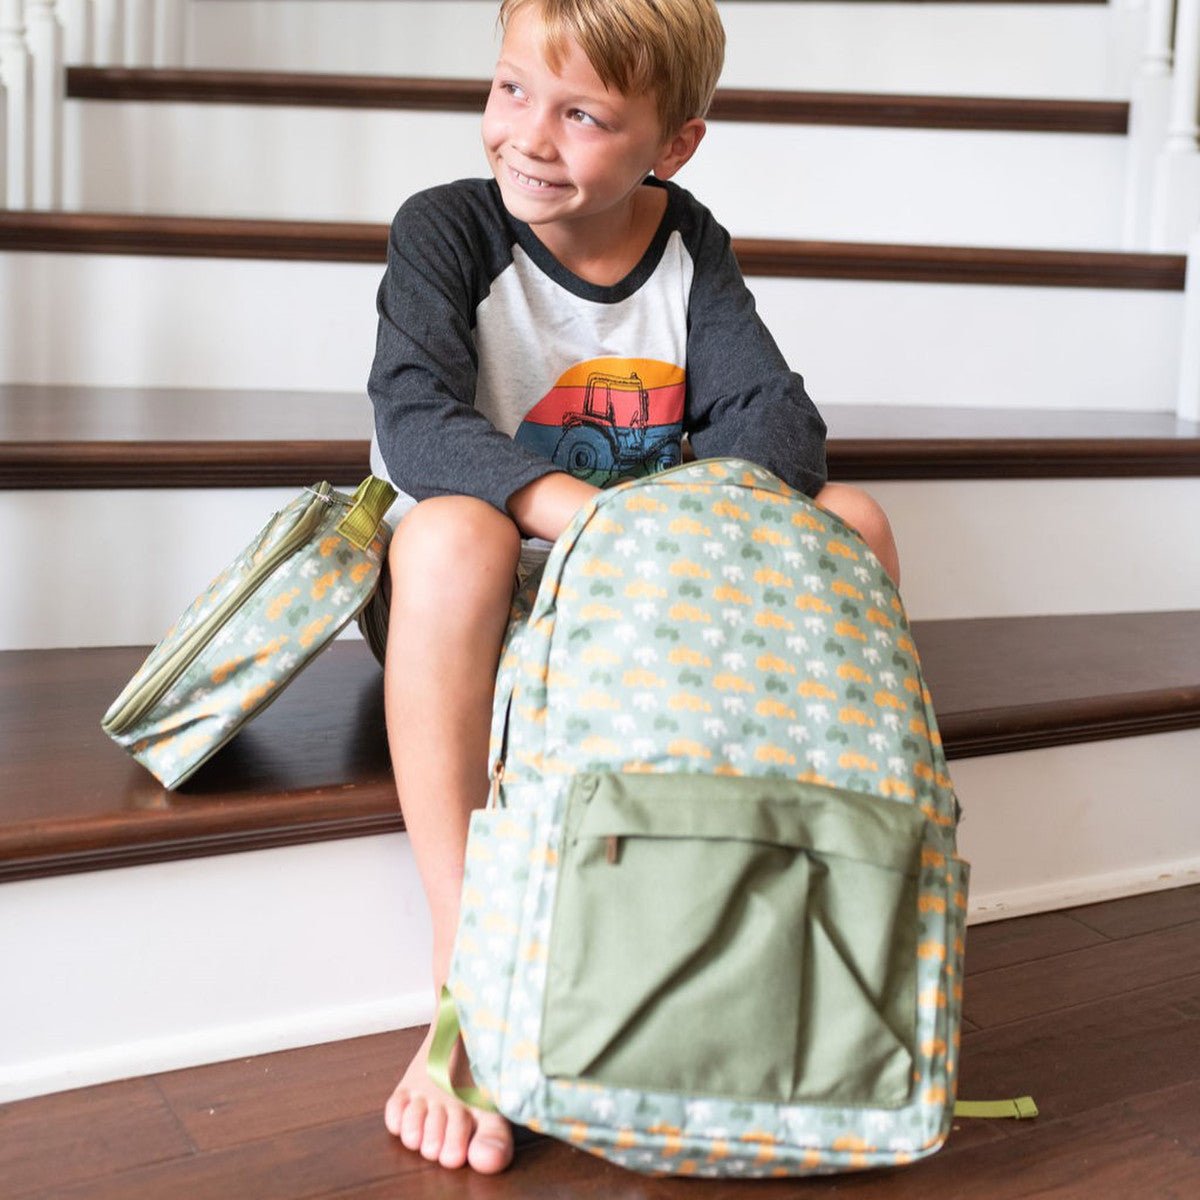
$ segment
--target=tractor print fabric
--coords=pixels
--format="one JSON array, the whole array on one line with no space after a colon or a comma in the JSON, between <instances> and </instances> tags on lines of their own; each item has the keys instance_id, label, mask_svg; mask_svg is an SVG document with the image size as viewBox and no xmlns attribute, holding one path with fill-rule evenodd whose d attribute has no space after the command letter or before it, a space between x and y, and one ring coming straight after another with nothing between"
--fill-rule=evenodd
<instances>
[{"instance_id":1,"label":"tractor print fabric","mask_svg":"<svg viewBox=\"0 0 1200 1200\"><path fill-rule=\"evenodd\" d=\"M654 359L598 358L577 364L559 378L555 386L528 412L513 436L515 441L551 459L560 468L596 486L607 487L623 479L642 477L680 464L686 373L682 367Z\"/></svg>"},{"instance_id":2,"label":"tractor print fabric","mask_svg":"<svg viewBox=\"0 0 1200 1200\"><path fill-rule=\"evenodd\" d=\"M362 550L335 529L353 500L330 489L323 501L307 489L270 519L253 541L213 580L165 634L109 711L111 717L128 697L154 684L155 675L174 659L182 658L181 666L160 697L135 724L111 735L169 788L179 785L231 738L257 712L276 697L306 662L323 649L368 600L377 585L389 530L385 524ZM315 504L322 515L311 536L275 566L202 643L189 648L199 629L233 599L291 535Z\"/></svg>"},{"instance_id":3,"label":"tractor print fabric","mask_svg":"<svg viewBox=\"0 0 1200 1200\"><path fill-rule=\"evenodd\" d=\"M451 985L475 1077L506 1116L641 1172L754 1177L821 1173L908 1162L937 1150L948 1132L955 1092L968 867L954 852L958 808L902 604L881 566L855 532L765 471L738 460L708 460L603 492L558 540L542 576L517 597L498 677L491 749L499 796L473 819ZM791 904L788 880L798 881L794 927L779 934L727 915L749 894ZM632 974L655 990L655 1004L622 999ZM781 1028L771 1003L804 1011L801 1031ZM721 1041L757 1020L743 1054ZM857 1061L874 1055L879 1068L856 1080ZM764 996L764 1012L739 1009L745 997ZM843 1012L855 1031L839 1050ZM687 1059L707 1054L711 1066L692 1071Z\"/></svg>"}]
</instances>

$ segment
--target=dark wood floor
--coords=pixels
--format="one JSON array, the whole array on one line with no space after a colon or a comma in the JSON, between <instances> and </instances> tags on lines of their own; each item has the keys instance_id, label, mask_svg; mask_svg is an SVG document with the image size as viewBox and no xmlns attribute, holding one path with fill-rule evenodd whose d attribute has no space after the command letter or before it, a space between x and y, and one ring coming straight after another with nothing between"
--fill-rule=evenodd
<instances>
[{"instance_id":1,"label":"dark wood floor","mask_svg":"<svg viewBox=\"0 0 1200 1200\"><path fill-rule=\"evenodd\" d=\"M261 1200L597 1197L643 1200L684 1196L715 1198L850 1194L864 1198L1006 1200L1026 1197L1101 1200L1191 1200L1200 1195L1200 885L1136 898L971 928L969 933L962 1094L978 1098L1032 1093L1043 1115L1032 1122L960 1122L942 1154L907 1169L822 1180L757 1184L640 1179L549 1140L523 1144L513 1169L493 1180L440 1171L399 1147L382 1128L381 1105L421 1031L387 1034L127 1081L0 1106L0 1192L9 1200L174 1200Z\"/></svg>"}]
</instances>

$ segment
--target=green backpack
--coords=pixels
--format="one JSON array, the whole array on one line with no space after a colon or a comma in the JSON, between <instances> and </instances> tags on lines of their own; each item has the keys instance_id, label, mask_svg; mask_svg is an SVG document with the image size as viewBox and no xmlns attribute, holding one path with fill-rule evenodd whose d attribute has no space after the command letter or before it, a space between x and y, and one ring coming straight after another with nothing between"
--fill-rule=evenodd
<instances>
[{"instance_id":1,"label":"green backpack","mask_svg":"<svg viewBox=\"0 0 1200 1200\"><path fill-rule=\"evenodd\" d=\"M854 531L764 470L737 460L702 460L600 493L561 535L536 588L518 596L498 675L491 751L492 799L472 820L454 961L439 1020L433 1064L441 1070L460 1028L478 1087L457 1095L640 1172L751 1177L803 1175L909 1162L939 1149L952 1121L958 1060L968 865L956 855L957 804L901 602L886 573Z\"/></svg>"}]
</instances>

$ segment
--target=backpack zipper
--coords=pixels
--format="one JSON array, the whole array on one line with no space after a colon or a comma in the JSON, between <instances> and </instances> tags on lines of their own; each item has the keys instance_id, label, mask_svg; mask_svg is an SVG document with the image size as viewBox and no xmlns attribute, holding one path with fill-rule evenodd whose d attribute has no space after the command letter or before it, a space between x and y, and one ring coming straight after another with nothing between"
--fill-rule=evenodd
<instances>
[{"instance_id":1,"label":"backpack zipper","mask_svg":"<svg viewBox=\"0 0 1200 1200\"><path fill-rule=\"evenodd\" d=\"M491 771L489 792L486 809L491 810L499 807L499 794L505 770L505 759L507 748L509 729L514 693L510 691L505 706L505 713L502 725L500 743L497 757Z\"/></svg>"}]
</instances>

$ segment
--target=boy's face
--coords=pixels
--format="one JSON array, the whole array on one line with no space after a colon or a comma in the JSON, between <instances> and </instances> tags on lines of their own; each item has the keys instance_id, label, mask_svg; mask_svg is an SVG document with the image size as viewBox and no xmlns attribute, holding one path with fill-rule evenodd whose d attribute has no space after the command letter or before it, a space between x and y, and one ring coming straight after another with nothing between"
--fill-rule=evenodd
<instances>
[{"instance_id":1,"label":"boy's face","mask_svg":"<svg viewBox=\"0 0 1200 1200\"><path fill-rule=\"evenodd\" d=\"M590 221L597 228L612 228L611 220L622 215L636 190L651 171L668 178L691 155L672 151L677 138L664 138L652 94L630 97L607 89L580 48L571 41L557 75L545 60L539 8L535 3L518 10L508 24L482 126L483 144L509 213L531 225L564 224L581 234ZM703 133L703 122L692 123Z\"/></svg>"}]
</instances>

